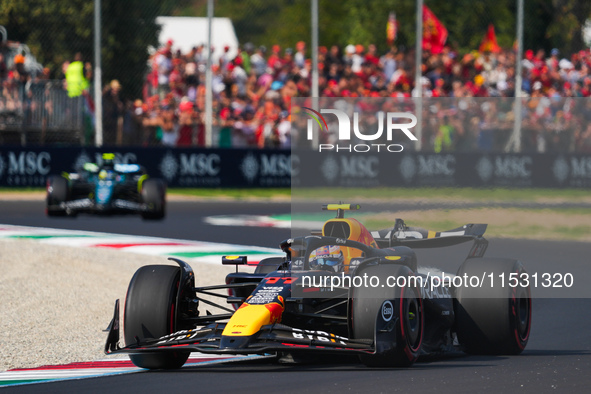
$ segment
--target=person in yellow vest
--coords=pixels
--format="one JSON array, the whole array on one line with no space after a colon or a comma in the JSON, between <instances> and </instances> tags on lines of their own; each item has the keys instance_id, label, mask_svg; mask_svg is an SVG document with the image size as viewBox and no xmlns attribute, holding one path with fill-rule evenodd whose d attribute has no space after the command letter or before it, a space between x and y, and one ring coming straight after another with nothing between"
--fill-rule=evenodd
<instances>
[{"instance_id":1,"label":"person in yellow vest","mask_svg":"<svg viewBox=\"0 0 591 394\"><path fill-rule=\"evenodd\" d=\"M456 131L454 127L449 120L448 116L445 116L442 123L439 128L434 140L434 149L435 153L439 153L448 151L452 150L453 144L453 138Z\"/></svg>"},{"instance_id":2,"label":"person in yellow vest","mask_svg":"<svg viewBox=\"0 0 591 394\"><path fill-rule=\"evenodd\" d=\"M76 53L74 61L69 64L66 70L65 77L66 75L66 85L69 97L77 97L81 95L88 87L89 83L85 76L85 67L82 61L82 55L79 51L78 53Z\"/></svg>"}]
</instances>

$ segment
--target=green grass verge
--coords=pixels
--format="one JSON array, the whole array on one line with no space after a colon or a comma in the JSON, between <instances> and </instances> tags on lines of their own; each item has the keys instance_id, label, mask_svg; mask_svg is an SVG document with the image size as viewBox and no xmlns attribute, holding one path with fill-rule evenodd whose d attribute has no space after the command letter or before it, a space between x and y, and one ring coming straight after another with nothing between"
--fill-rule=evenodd
<instances>
[{"instance_id":1,"label":"green grass verge","mask_svg":"<svg viewBox=\"0 0 591 394\"><path fill-rule=\"evenodd\" d=\"M291 189L287 188L276 188L238 189L233 188L229 189L208 189L204 188L200 189L194 188L169 188L167 191L169 195L179 195L206 198L226 198L239 200L258 199L275 199L273 198L288 199L291 197Z\"/></svg>"},{"instance_id":2,"label":"green grass verge","mask_svg":"<svg viewBox=\"0 0 591 394\"><path fill-rule=\"evenodd\" d=\"M510 188L453 188L449 187L439 188L370 188L366 189L354 188L320 188L296 189L292 194L292 198L325 199L335 200L335 195L340 200L349 202L362 203L364 199L404 199L409 201L413 199L438 199L481 201L528 201L553 200L586 201L591 201L591 193L585 189L553 189L531 188L516 189ZM360 201L352 201L357 198Z\"/></svg>"},{"instance_id":3,"label":"green grass verge","mask_svg":"<svg viewBox=\"0 0 591 394\"><path fill-rule=\"evenodd\" d=\"M353 217L361 222L371 231L391 228L395 222L396 217L404 219L407 225L435 231L442 231L454 229L468 223L484 223L489 224L485 236L495 238L523 238L545 240L558 240L591 241L591 208L555 208L549 209L525 208L494 208L450 209L418 211L347 213L346 217ZM323 222L335 216L332 211L328 216L325 211L315 213L295 213L291 219L298 221L308 221L317 222L317 228L321 228Z\"/></svg>"},{"instance_id":4,"label":"green grass verge","mask_svg":"<svg viewBox=\"0 0 591 394\"><path fill-rule=\"evenodd\" d=\"M471 210L452 209L437 211L430 211L423 219L420 213L414 212L409 219L403 211L393 216L404 218L406 225L420 227L435 231L442 231L454 229L468 223L489 223L486 233L486 237L521 238L555 240L591 241L591 209L573 208L537 209L498 208L491 210L480 208ZM355 217L368 228L374 230L392 227L394 221L391 213L370 213Z\"/></svg>"},{"instance_id":5,"label":"green grass verge","mask_svg":"<svg viewBox=\"0 0 591 394\"><path fill-rule=\"evenodd\" d=\"M0 187L0 193L9 192L15 192L19 193L28 192L45 192L45 187Z\"/></svg>"},{"instance_id":6,"label":"green grass verge","mask_svg":"<svg viewBox=\"0 0 591 394\"><path fill-rule=\"evenodd\" d=\"M289 188L231 188L227 189L219 188L168 188L169 195L180 195L207 198L216 198L220 197L239 200L256 199L271 199L275 198L286 199L311 199L329 202L335 202L339 200L348 202L361 203L365 200L371 199L412 201L416 199L429 200L473 201L522 202L558 201L579 202L591 202L591 192L586 189L550 189L528 188L520 189L498 188L447 188L370 188L366 189L358 188L300 188L293 191ZM24 188L10 187L0 187L0 193L9 192L44 192L44 187L28 187Z\"/></svg>"},{"instance_id":7,"label":"green grass verge","mask_svg":"<svg viewBox=\"0 0 591 394\"><path fill-rule=\"evenodd\" d=\"M303 188L291 190L291 188L225 189L171 188L167 191L171 194L209 198L222 197L241 200L257 198L266 199L278 198L311 199L329 202L342 201L360 203L368 199L395 200L403 200L410 201L415 199L438 200L485 201L509 202L513 201L522 202L559 201L580 202L587 201L591 203L591 193L584 189L546 189L532 188L520 189L498 188L451 188L372 188L368 189L354 188Z\"/></svg>"}]
</instances>

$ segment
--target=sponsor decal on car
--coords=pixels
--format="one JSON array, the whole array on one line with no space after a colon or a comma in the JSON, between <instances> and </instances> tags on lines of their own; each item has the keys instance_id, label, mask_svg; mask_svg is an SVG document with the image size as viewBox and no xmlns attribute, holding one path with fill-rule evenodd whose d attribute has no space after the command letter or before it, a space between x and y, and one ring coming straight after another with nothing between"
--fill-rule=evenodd
<instances>
[{"instance_id":1,"label":"sponsor decal on car","mask_svg":"<svg viewBox=\"0 0 591 394\"><path fill-rule=\"evenodd\" d=\"M293 338L300 339L305 339L316 340L320 341L338 343L343 345L347 344L343 341L349 341L349 339L345 337L340 336L330 333L322 331L308 330L294 328L292 332Z\"/></svg>"},{"instance_id":2,"label":"sponsor decal on car","mask_svg":"<svg viewBox=\"0 0 591 394\"><path fill-rule=\"evenodd\" d=\"M388 322L393 319L394 313L394 308L391 302L392 301L387 300L382 304L381 313L382 319L387 322Z\"/></svg>"}]
</instances>

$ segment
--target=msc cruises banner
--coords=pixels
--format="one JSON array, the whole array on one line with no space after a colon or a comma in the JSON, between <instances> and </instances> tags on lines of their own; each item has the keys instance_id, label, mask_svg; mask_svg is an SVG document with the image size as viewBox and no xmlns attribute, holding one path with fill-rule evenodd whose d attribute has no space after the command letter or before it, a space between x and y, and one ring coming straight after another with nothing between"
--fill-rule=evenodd
<instances>
[{"instance_id":1,"label":"msc cruises banner","mask_svg":"<svg viewBox=\"0 0 591 394\"><path fill-rule=\"evenodd\" d=\"M102 152L114 152L116 163L139 164L145 167L150 176L165 180L169 187L217 188L222 187L250 188L273 187L289 187L291 182L291 152L271 150L239 150L195 149L133 148L102 149L90 148L14 148L0 147L0 186L19 187L44 186L47 175L78 171L87 162L101 163Z\"/></svg>"},{"instance_id":2,"label":"msc cruises banner","mask_svg":"<svg viewBox=\"0 0 591 394\"><path fill-rule=\"evenodd\" d=\"M442 154L428 153L390 154L330 153L308 152L297 154L297 172L292 181L292 186L311 187L330 186L349 187L490 187L591 188L591 155L462 153L447 153Z\"/></svg>"},{"instance_id":3,"label":"msc cruises banner","mask_svg":"<svg viewBox=\"0 0 591 394\"><path fill-rule=\"evenodd\" d=\"M103 151L116 153L116 161L120 163L135 163L144 166L152 177L162 178L171 187L217 188L222 187L249 188L274 187L417 187L421 186L438 187L447 186L496 187L591 188L591 155L561 154L427 153L337 153L279 150L164 148L121 147L110 149L63 147L0 147L0 187L35 187L44 186L47 175L77 171L86 162L100 163Z\"/></svg>"}]
</instances>

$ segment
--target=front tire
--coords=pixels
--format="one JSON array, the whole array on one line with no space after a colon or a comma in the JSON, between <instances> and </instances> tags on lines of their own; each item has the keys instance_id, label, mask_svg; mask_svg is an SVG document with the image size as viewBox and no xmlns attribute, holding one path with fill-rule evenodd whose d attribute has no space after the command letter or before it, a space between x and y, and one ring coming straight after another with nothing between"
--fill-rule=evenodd
<instances>
[{"instance_id":1,"label":"front tire","mask_svg":"<svg viewBox=\"0 0 591 394\"><path fill-rule=\"evenodd\" d=\"M509 286L509 280L511 273L518 278L526 272L520 261L509 259L478 258L466 260L456 275L469 277L476 276L481 279L485 274L485 281L491 275L494 280L492 288L489 282L480 287L463 286L456 289L455 305L456 329L459 342L467 353L472 354L503 355L515 355L521 353L525 348L528 342L531 325L531 314L532 308L530 286ZM501 286L501 276L504 276L504 286Z\"/></svg>"},{"instance_id":2,"label":"front tire","mask_svg":"<svg viewBox=\"0 0 591 394\"><path fill-rule=\"evenodd\" d=\"M177 330L175 318L176 299L180 284L180 269L174 266L162 265L152 265L142 267L137 270L130 283L126 298L124 316L124 337L127 345L134 344L139 340L141 342L147 339L156 339L172 333ZM172 369L181 368L188 358L190 351L174 351L156 353L134 354L130 355L131 361L140 368L155 369Z\"/></svg>"},{"instance_id":3,"label":"front tire","mask_svg":"<svg viewBox=\"0 0 591 394\"><path fill-rule=\"evenodd\" d=\"M396 343L393 349L384 354L360 355L361 362L370 367L409 367L415 362L419 355L424 331L424 318L421 295L417 287L399 287L395 286L373 287L365 287L352 287L351 302L351 326L354 339L374 339L376 330L376 318L385 300L393 300L393 315L395 319ZM366 275L379 277L382 284L389 276L400 277L413 275L412 271L406 266L389 264L362 267L360 272L356 272L356 276Z\"/></svg>"},{"instance_id":4,"label":"front tire","mask_svg":"<svg viewBox=\"0 0 591 394\"><path fill-rule=\"evenodd\" d=\"M68 180L61 176L55 175L48 177L46 185L46 212L47 216L51 217L66 216L66 210L60 207L60 204L68 200L69 191Z\"/></svg>"}]
</instances>

